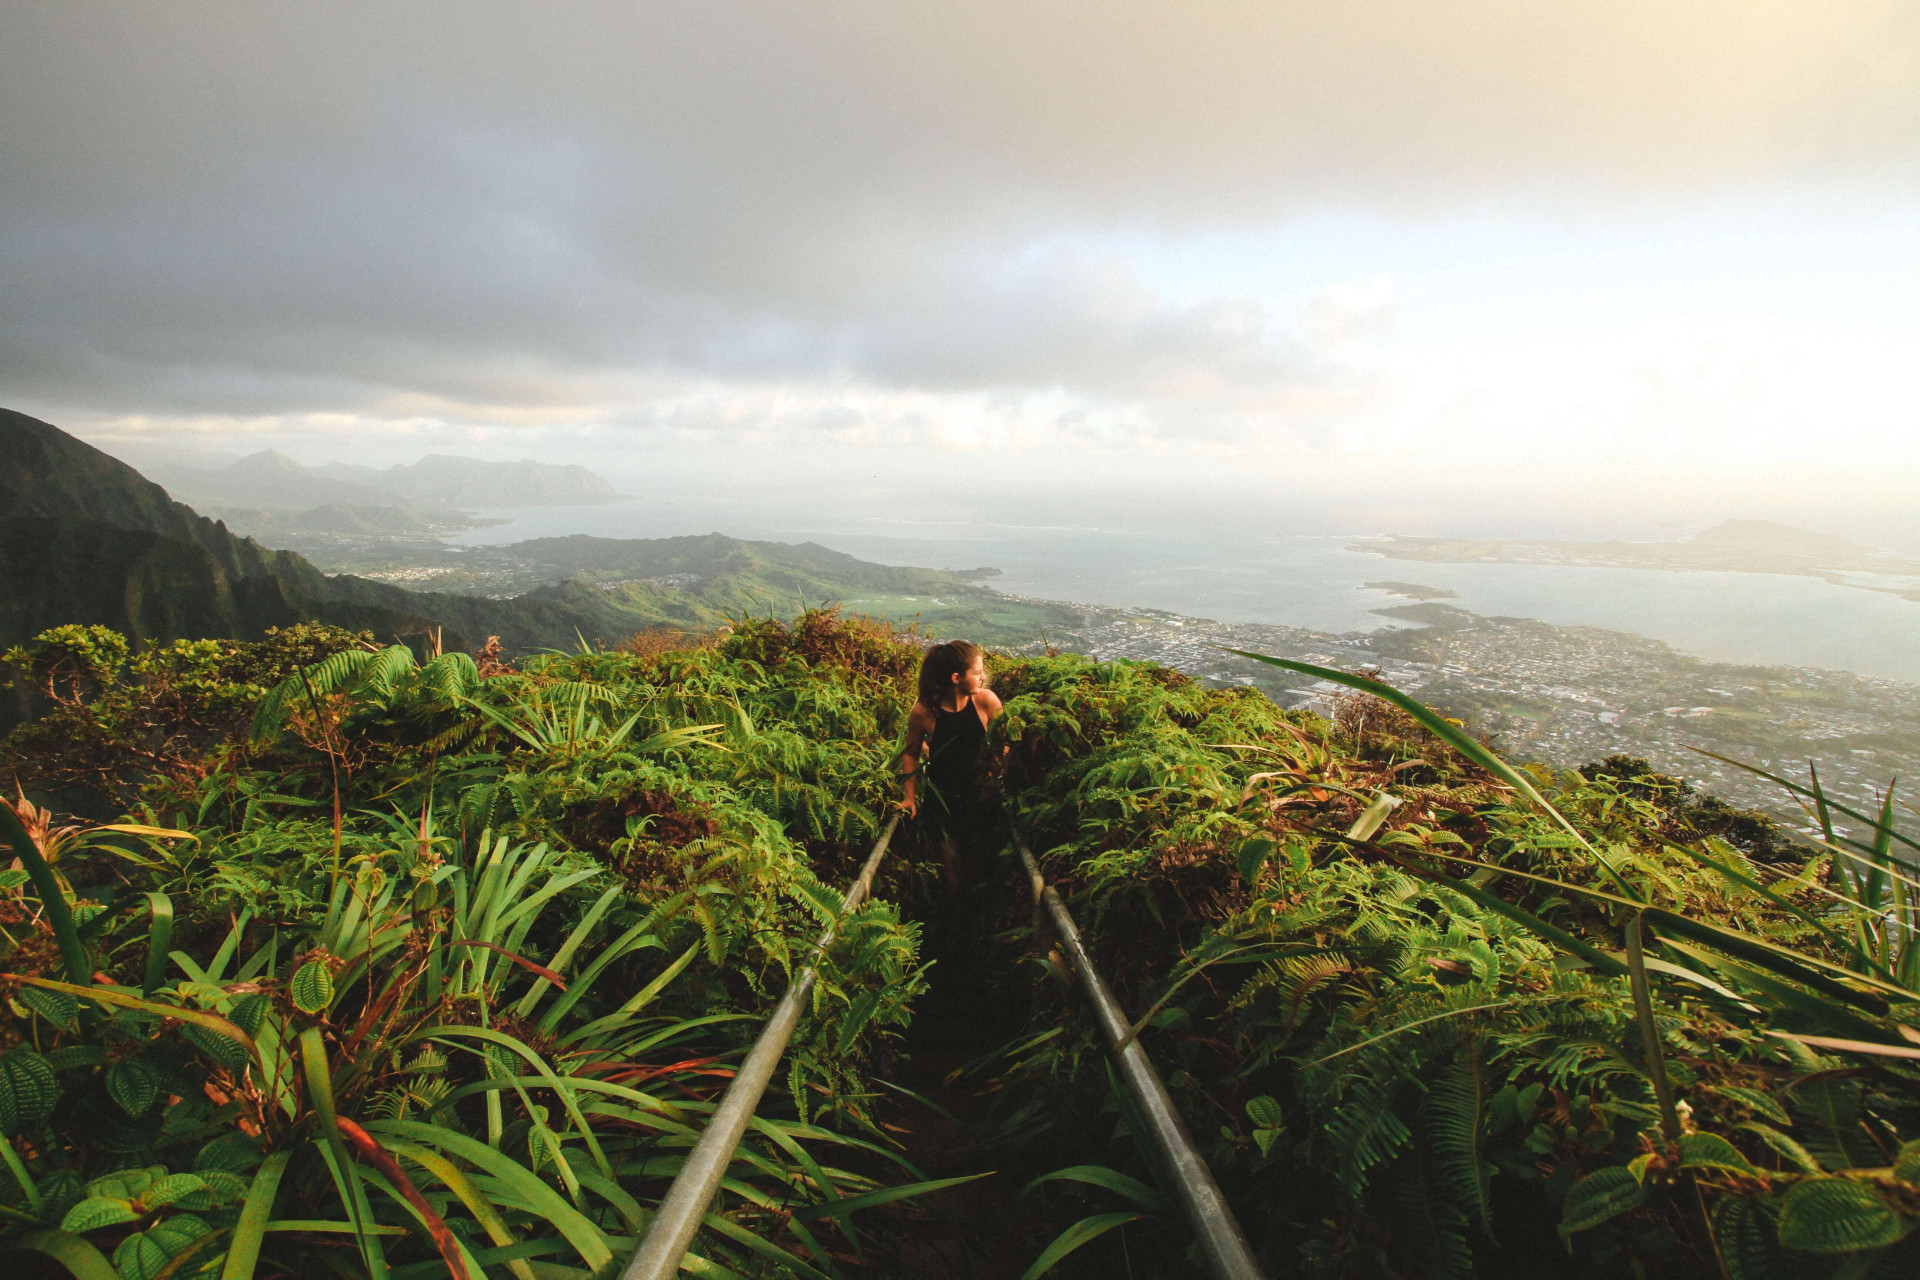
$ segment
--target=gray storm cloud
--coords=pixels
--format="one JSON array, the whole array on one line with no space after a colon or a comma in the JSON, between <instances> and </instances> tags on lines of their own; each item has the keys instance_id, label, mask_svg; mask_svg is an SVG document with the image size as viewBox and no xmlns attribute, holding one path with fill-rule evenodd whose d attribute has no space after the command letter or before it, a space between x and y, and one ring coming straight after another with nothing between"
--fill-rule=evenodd
<instances>
[{"instance_id":1,"label":"gray storm cloud","mask_svg":"<svg viewBox=\"0 0 1920 1280\"><path fill-rule=\"evenodd\" d=\"M1343 394L1343 374L1316 356L1298 321L1241 298L1162 299L1118 257L1060 247L1078 237L1205 234L1326 207L1402 213L1510 200L1581 209L1815 180L1913 184L1920 14L1911 4L1511 3L1464 4L906 5L9 5L0 19L0 368L13 399L98 413L257 415L418 409L477 417L630 396L638 379L857 386L981 395L1058 389L1203 425L1223 406L1256 415L1291 397Z\"/></svg>"}]
</instances>

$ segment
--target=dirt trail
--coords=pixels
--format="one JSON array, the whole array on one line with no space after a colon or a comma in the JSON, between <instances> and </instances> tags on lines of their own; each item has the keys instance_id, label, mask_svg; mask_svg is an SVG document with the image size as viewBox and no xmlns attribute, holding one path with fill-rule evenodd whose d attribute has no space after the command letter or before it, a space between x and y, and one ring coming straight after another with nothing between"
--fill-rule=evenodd
<instances>
[{"instance_id":1,"label":"dirt trail","mask_svg":"<svg viewBox=\"0 0 1920 1280\"><path fill-rule=\"evenodd\" d=\"M979 883L958 899L940 892L923 906L923 955L934 961L929 992L918 1002L900 1060L889 1079L941 1109L899 1095L884 1109L884 1122L894 1128L907 1156L931 1179L994 1171L993 1176L926 1197L920 1204L924 1212L870 1256L873 1273L930 1280L1017 1280L1050 1238L1046 1222L1036 1221L1018 1194L1028 1176L1019 1152L981 1147L992 1132L991 1102L977 1076L951 1079L964 1066L994 1051L1020 1030L1026 1009L1008 1007L1005 976L990 973L989 941L996 906L1010 888L998 883Z\"/></svg>"}]
</instances>

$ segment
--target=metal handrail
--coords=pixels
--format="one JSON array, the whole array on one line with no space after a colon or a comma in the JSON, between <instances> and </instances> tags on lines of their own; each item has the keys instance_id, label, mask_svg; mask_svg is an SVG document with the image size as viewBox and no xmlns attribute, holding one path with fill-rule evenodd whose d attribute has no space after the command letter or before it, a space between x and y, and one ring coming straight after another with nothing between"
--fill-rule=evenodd
<instances>
[{"instance_id":1,"label":"metal handrail","mask_svg":"<svg viewBox=\"0 0 1920 1280\"><path fill-rule=\"evenodd\" d=\"M621 1273L621 1280L670 1280L679 1272L681 1261L708 1212L728 1167L795 1029L817 979L819 958L836 937L839 924L869 896L874 876L900 820L898 812L886 824L860 874L845 896L840 914L815 943L816 958L793 979L725 1093L654 1216L629 1263Z\"/></svg>"},{"instance_id":2,"label":"metal handrail","mask_svg":"<svg viewBox=\"0 0 1920 1280\"><path fill-rule=\"evenodd\" d=\"M1143 1119L1151 1151L1156 1155L1211 1273L1221 1280L1264 1280L1248 1241L1178 1113L1164 1085L1141 1045L1130 1036L1130 1024L1086 953L1074 922L1055 889L1046 882L1025 840L1016 832L1016 844L1035 894L1036 921L1042 900L1083 990L1087 993L1110 1050L1114 1050L1119 1072Z\"/></svg>"}]
</instances>

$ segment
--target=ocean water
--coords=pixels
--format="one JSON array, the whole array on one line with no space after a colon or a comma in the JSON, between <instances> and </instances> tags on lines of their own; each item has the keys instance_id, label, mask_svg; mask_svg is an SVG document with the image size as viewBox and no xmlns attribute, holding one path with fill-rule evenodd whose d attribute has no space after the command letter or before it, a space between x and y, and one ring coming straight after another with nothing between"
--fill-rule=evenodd
<instances>
[{"instance_id":1,"label":"ocean water","mask_svg":"<svg viewBox=\"0 0 1920 1280\"><path fill-rule=\"evenodd\" d=\"M1830 668L1920 684L1920 602L1801 576L1534 565L1429 563L1396 560L1348 549L1372 530L1307 535L1213 528L1133 529L1098 523L1029 523L772 512L747 500L689 498L582 508L501 511L509 522L457 536L452 542L477 546L582 532L605 537L657 537L719 530L736 536L789 542L814 541L858 557L884 563L958 569L989 565L1003 570L988 586L1018 594L1113 606L1153 608L1225 621L1262 622L1346 633L1394 624L1373 611L1410 601L1362 585L1378 580L1454 590L1444 603L1485 615L1504 615L1635 632L1701 658L1735 663Z\"/></svg>"}]
</instances>

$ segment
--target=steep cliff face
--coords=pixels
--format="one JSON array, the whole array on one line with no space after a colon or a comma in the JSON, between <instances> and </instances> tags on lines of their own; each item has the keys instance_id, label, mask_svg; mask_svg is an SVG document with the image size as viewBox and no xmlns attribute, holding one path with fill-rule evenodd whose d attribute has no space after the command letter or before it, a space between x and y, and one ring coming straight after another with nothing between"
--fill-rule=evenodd
<instances>
[{"instance_id":1,"label":"steep cliff face","mask_svg":"<svg viewBox=\"0 0 1920 1280\"><path fill-rule=\"evenodd\" d=\"M102 624L144 639L210 636L253 639L269 628L312 619L374 630L383 636L418 634L436 624L413 594L384 584L325 575L297 554L265 548L178 503L132 468L55 427L15 411L0 408L0 647L18 644L48 627L69 623Z\"/></svg>"}]
</instances>

